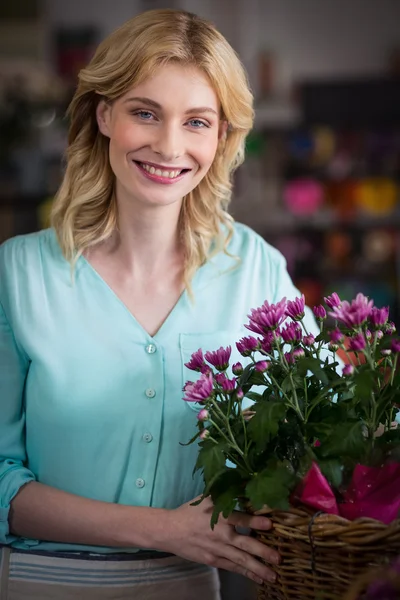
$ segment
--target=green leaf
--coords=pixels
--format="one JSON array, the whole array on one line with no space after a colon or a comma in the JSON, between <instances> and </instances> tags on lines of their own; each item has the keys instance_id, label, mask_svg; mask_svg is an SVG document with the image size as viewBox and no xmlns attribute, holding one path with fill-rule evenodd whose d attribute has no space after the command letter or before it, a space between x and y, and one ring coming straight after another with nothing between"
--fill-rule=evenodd
<instances>
[{"instance_id":1,"label":"green leaf","mask_svg":"<svg viewBox=\"0 0 400 600\"><path fill-rule=\"evenodd\" d=\"M337 459L326 460L322 460L318 461L318 463L322 473L327 479L329 484L334 488L339 488L342 483L343 475L343 471L341 462Z\"/></svg>"},{"instance_id":2,"label":"green leaf","mask_svg":"<svg viewBox=\"0 0 400 600\"><path fill-rule=\"evenodd\" d=\"M255 412L255 414L249 422L248 425L248 433L250 438L255 442L258 449L262 449L271 437L277 434L280 421L285 417L287 409L283 401L271 401L256 403L252 408Z\"/></svg>"},{"instance_id":3,"label":"green leaf","mask_svg":"<svg viewBox=\"0 0 400 600\"><path fill-rule=\"evenodd\" d=\"M201 432L201 430L200 430L186 443L180 442L178 443L182 446L187 446L193 443L199 436Z\"/></svg>"},{"instance_id":4,"label":"green leaf","mask_svg":"<svg viewBox=\"0 0 400 600\"><path fill-rule=\"evenodd\" d=\"M321 365L321 361L316 358L310 357L306 357L298 360L297 365L298 372L300 376L305 377L308 371L311 371L319 381L326 385L330 382L325 371Z\"/></svg>"},{"instance_id":5,"label":"green leaf","mask_svg":"<svg viewBox=\"0 0 400 600\"><path fill-rule=\"evenodd\" d=\"M210 489L210 493L214 506L214 507L211 519L211 524L212 530L218 521L219 515L222 514L226 518L233 512L236 507L239 497L243 496L243 481L241 476L237 469L227 468L214 482Z\"/></svg>"},{"instance_id":6,"label":"green leaf","mask_svg":"<svg viewBox=\"0 0 400 600\"><path fill-rule=\"evenodd\" d=\"M371 398L371 393L374 386L375 376L373 372L361 367L359 372L354 376L355 388L355 398L362 400L366 400Z\"/></svg>"},{"instance_id":7,"label":"green leaf","mask_svg":"<svg viewBox=\"0 0 400 600\"><path fill-rule=\"evenodd\" d=\"M225 446L222 444L215 444L214 442L206 440L200 449L194 471L201 469L203 470L205 483L207 484L211 478L215 475L215 473L222 470L226 462L226 456L224 452Z\"/></svg>"},{"instance_id":8,"label":"green leaf","mask_svg":"<svg viewBox=\"0 0 400 600\"><path fill-rule=\"evenodd\" d=\"M261 509L265 504L271 508L275 508L285 510L289 508L289 497L293 480L293 476L289 471L287 466L277 466L274 468L269 468L253 476L246 487L246 495L255 511Z\"/></svg>"},{"instance_id":9,"label":"green leaf","mask_svg":"<svg viewBox=\"0 0 400 600\"><path fill-rule=\"evenodd\" d=\"M351 421L338 423L333 426L331 435L318 449L318 453L321 457L328 458L334 458L351 457L360 460L366 447L366 441L363 432L363 422L358 421Z\"/></svg>"},{"instance_id":10,"label":"green leaf","mask_svg":"<svg viewBox=\"0 0 400 600\"><path fill-rule=\"evenodd\" d=\"M255 402L257 402L262 399L262 395L258 393L254 392L249 392L246 394L246 398L251 400Z\"/></svg>"}]
</instances>

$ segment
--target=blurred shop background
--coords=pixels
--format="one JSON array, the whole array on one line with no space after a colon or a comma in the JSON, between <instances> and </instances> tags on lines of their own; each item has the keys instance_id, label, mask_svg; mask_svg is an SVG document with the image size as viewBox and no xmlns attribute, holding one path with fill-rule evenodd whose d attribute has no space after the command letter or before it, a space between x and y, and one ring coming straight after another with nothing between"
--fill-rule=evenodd
<instances>
[{"instance_id":1,"label":"blurred shop background","mask_svg":"<svg viewBox=\"0 0 400 600\"><path fill-rule=\"evenodd\" d=\"M97 43L118 25L142 10L163 6L185 8L213 20L238 52L247 69L256 100L256 123L248 142L246 164L237 172L232 211L236 219L248 224L283 252L294 280L312 306L323 296L335 290L345 299L361 290L381 305L390 305L395 321L400 325L400 227L399 204L400 146L400 0L194 0L68 0L17 0L0 2L0 240L46 226L51 199L61 179L67 127L64 112L73 91L78 70L89 60Z\"/></svg>"},{"instance_id":2,"label":"blurred shop background","mask_svg":"<svg viewBox=\"0 0 400 600\"><path fill-rule=\"evenodd\" d=\"M236 219L249 225L285 254L291 275L311 306L318 303L323 296L336 290L342 298L351 298L359 290L373 298L378 305L389 305L395 322L400 326L400 212L399 208L400 158L400 0L153 0L0 0L0 242L16 234L31 232L47 225L50 206L62 176L67 126L64 113L75 87L77 71L89 60L98 41L127 19L144 10L158 7L185 8L212 20L237 50L247 69L256 101L256 124L248 140L246 163L237 171L232 211ZM253 597L250 587L224 575L224 599L243 600Z\"/></svg>"}]
</instances>

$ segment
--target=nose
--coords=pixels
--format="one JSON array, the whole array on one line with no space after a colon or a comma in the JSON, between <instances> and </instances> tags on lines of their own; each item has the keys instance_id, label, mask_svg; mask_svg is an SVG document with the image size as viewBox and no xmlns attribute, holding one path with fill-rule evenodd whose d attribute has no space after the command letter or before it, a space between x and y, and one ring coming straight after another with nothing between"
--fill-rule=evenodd
<instances>
[{"instance_id":1,"label":"nose","mask_svg":"<svg viewBox=\"0 0 400 600\"><path fill-rule=\"evenodd\" d=\"M172 123L164 123L158 130L158 134L153 141L153 151L161 157L166 162L171 162L182 156L184 152L183 149L183 132L180 131L179 125Z\"/></svg>"}]
</instances>

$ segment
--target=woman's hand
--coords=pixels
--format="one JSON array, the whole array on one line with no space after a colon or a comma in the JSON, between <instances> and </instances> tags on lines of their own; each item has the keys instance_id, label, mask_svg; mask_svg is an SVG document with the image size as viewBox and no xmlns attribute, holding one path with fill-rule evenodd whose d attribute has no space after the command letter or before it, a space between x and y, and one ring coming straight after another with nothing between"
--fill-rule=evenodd
<instances>
[{"instance_id":1,"label":"woman's hand","mask_svg":"<svg viewBox=\"0 0 400 600\"><path fill-rule=\"evenodd\" d=\"M163 530L166 538L162 549L173 553L186 559L235 572L245 576L260 584L265 580L273 581L275 577L274 571L262 563L258 558L262 558L267 562L277 565L280 561L279 553L252 537L238 533L235 528L269 530L272 525L268 518L260 516L254 516L235 511L226 520L220 516L217 526L212 530L210 524L211 515L213 510L212 502L208 497L195 507L189 502L170 512L169 517L169 522Z\"/></svg>"}]
</instances>

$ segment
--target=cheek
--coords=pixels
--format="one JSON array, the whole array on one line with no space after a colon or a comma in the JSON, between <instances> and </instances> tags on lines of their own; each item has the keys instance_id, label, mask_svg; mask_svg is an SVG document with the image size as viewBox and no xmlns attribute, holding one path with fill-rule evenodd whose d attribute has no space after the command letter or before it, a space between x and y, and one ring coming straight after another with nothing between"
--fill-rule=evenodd
<instances>
[{"instance_id":1,"label":"cheek","mask_svg":"<svg viewBox=\"0 0 400 600\"><path fill-rule=\"evenodd\" d=\"M215 157L218 145L218 139L203 139L202 143L198 143L194 151L194 155L201 167L208 168L210 167Z\"/></svg>"}]
</instances>

